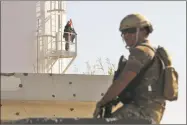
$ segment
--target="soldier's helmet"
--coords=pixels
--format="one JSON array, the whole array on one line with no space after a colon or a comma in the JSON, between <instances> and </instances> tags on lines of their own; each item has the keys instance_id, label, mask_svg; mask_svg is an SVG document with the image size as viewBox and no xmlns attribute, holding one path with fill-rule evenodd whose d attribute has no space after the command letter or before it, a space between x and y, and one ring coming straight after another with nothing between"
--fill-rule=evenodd
<instances>
[{"instance_id":1,"label":"soldier's helmet","mask_svg":"<svg viewBox=\"0 0 187 125\"><path fill-rule=\"evenodd\" d=\"M147 27L149 28L149 32L152 33L153 29L152 25L143 15L136 13L135 14L131 14L126 16L127 17L124 17L120 23L119 30L121 32L126 29L133 28L140 28Z\"/></svg>"}]
</instances>

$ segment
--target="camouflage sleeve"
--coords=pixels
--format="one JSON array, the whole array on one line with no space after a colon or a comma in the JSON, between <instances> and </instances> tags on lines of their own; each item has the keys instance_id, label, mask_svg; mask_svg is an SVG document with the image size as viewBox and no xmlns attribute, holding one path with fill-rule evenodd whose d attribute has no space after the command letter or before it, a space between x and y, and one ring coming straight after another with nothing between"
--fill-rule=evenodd
<instances>
[{"instance_id":1,"label":"camouflage sleeve","mask_svg":"<svg viewBox=\"0 0 187 125\"><path fill-rule=\"evenodd\" d=\"M151 50L147 51L148 49L133 48L132 50L131 48L130 54L128 60L124 69L126 71L130 71L134 72L139 73L142 68L146 65L147 65L147 64L153 57L153 52L149 51Z\"/></svg>"}]
</instances>

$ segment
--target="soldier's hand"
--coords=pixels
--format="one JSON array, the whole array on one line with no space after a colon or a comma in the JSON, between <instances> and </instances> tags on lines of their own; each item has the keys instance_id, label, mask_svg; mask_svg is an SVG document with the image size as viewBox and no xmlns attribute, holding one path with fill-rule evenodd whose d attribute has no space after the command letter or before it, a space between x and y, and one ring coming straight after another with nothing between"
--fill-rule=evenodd
<instances>
[{"instance_id":1,"label":"soldier's hand","mask_svg":"<svg viewBox=\"0 0 187 125\"><path fill-rule=\"evenodd\" d=\"M101 113L102 109L98 107L97 106L94 112L93 117L94 118L98 118L98 117Z\"/></svg>"},{"instance_id":2,"label":"soldier's hand","mask_svg":"<svg viewBox=\"0 0 187 125\"><path fill-rule=\"evenodd\" d=\"M96 106L95 110L93 114L93 118L98 118L98 117L101 113L102 112L102 108L100 104L100 103L99 101L96 105Z\"/></svg>"}]
</instances>

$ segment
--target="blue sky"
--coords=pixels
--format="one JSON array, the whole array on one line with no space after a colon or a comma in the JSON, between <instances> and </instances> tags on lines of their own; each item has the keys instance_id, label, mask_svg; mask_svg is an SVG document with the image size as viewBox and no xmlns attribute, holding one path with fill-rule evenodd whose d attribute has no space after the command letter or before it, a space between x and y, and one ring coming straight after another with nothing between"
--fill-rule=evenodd
<instances>
[{"instance_id":1,"label":"blue sky","mask_svg":"<svg viewBox=\"0 0 187 125\"><path fill-rule=\"evenodd\" d=\"M68 71L68 73L75 73L74 64L77 68L79 73L86 72L86 66L85 62L88 61L94 65L98 57L101 57L102 59L109 58L113 64L117 64L119 58L123 53L127 58L129 53L125 48L121 38L118 30L121 19L128 14L137 12L142 14L146 16L152 23L154 28L154 32L149 37L150 41L155 45L159 45L163 46L167 48L173 59L173 64L176 68L179 73L179 89L180 99L176 102L168 103L166 108L166 112L164 117L162 123L186 123L186 58L186 6L185 2L179 1L173 1L163 2L159 1L155 2L139 1L140 2L131 1L133 2L121 1L89 1L67 1L67 18L72 19L75 28L78 34L78 55L76 59L71 67Z\"/></svg>"}]
</instances>

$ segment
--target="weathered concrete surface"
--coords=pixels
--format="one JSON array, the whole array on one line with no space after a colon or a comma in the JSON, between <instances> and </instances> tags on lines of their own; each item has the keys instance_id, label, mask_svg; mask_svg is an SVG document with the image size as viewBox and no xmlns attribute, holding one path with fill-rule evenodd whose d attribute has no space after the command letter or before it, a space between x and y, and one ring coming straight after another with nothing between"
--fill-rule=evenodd
<instances>
[{"instance_id":1,"label":"weathered concrete surface","mask_svg":"<svg viewBox=\"0 0 187 125\"><path fill-rule=\"evenodd\" d=\"M95 102L76 102L50 101L7 101L3 100L5 101L1 101L1 119L4 120L14 120L22 118L35 117L56 117L71 118L76 117L91 118L95 107Z\"/></svg>"},{"instance_id":2,"label":"weathered concrete surface","mask_svg":"<svg viewBox=\"0 0 187 125\"><path fill-rule=\"evenodd\" d=\"M72 118L78 117L79 118L91 118L95 108L95 102L80 102L74 101L76 102L54 101L20 101L2 100L1 103L1 120L15 120L24 118L41 117L46 117L50 118L53 117ZM122 105L120 104L119 104L114 110L115 110Z\"/></svg>"},{"instance_id":3,"label":"weathered concrete surface","mask_svg":"<svg viewBox=\"0 0 187 125\"><path fill-rule=\"evenodd\" d=\"M63 75L55 74L49 74L19 73L9 75L1 74L1 99L8 100L35 100L46 101L44 100L53 101L83 101L92 102L99 101L102 97L104 93L105 93L112 82L112 76L100 75L85 75L67 74Z\"/></svg>"},{"instance_id":4,"label":"weathered concrete surface","mask_svg":"<svg viewBox=\"0 0 187 125\"><path fill-rule=\"evenodd\" d=\"M68 74L64 75L50 74L44 74L22 73L13 73L5 74L1 73L1 104L2 102L1 111L1 119L6 120L10 120L8 119L14 120L22 118L37 117L56 117L71 118L76 117L87 118L91 118L95 107L95 102L99 101L102 97L111 83L112 76L99 75L95 76L89 75L80 75Z\"/></svg>"}]
</instances>

